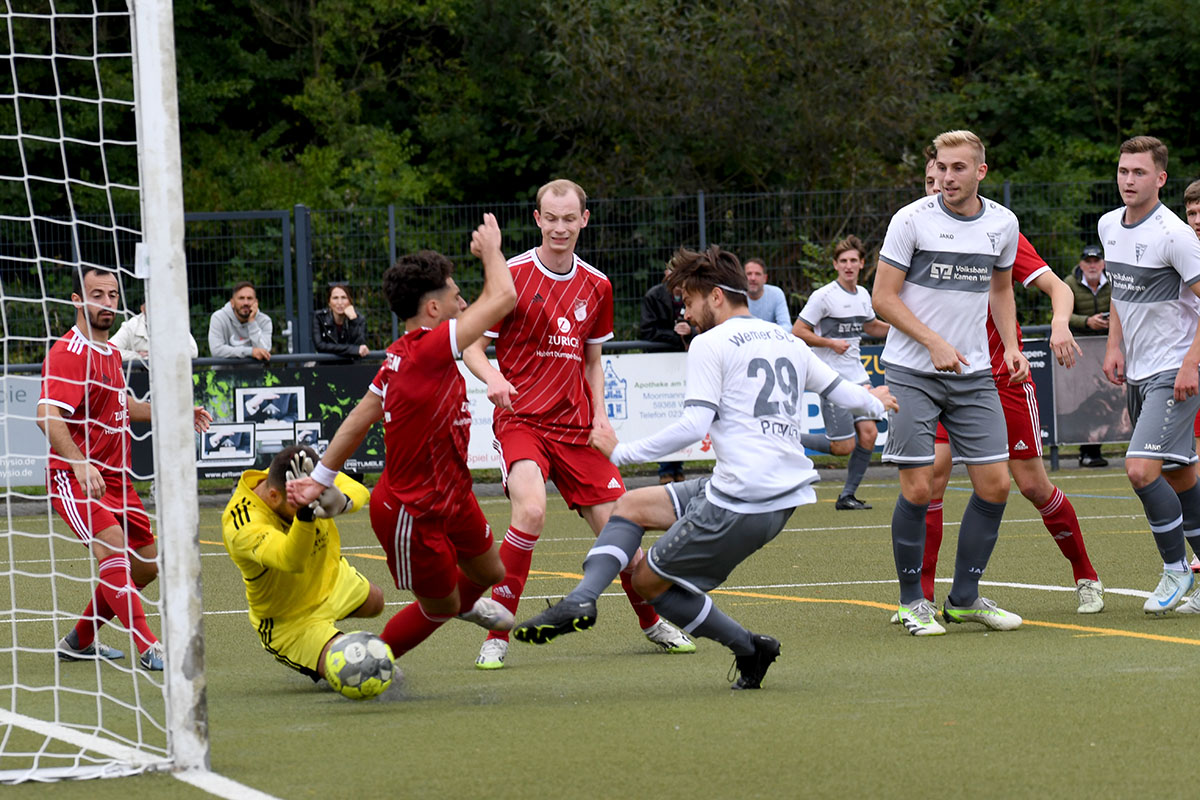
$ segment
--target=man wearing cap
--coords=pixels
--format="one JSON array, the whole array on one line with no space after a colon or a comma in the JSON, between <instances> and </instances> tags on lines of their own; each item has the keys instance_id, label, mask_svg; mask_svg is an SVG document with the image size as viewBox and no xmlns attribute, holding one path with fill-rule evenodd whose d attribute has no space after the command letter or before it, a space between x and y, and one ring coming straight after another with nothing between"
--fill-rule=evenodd
<instances>
[{"instance_id":1,"label":"man wearing cap","mask_svg":"<svg viewBox=\"0 0 1200 800\"><path fill-rule=\"evenodd\" d=\"M1069 327L1076 334L1093 335L1106 334L1109 327L1109 309L1112 289L1105 267L1102 248L1094 243L1083 248L1080 260L1073 273L1065 278L1065 282L1072 290L1074 297L1074 310L1070 318ZM1080 465L1087 467L1104 467L1109 462L1101 455L1101 444L1087 444L1080 447Z\"/></svg>"},{"instance_id":2,"label":"man wearing cap","mask_svg":"<svg viewBox=\"0 0 1200 800\"><path fill-rule=\"evenodd\" d=\"M1109 310L1111 295L1111 286L1106 272L1102 249L1099 245L1089 244L1084 248L1078 265L1065 281L1074 293L1074 312L1070 318L1069 326L1073 332L1084 334L1106 334L1109 326Z\"/></svg>"}]
</instances>

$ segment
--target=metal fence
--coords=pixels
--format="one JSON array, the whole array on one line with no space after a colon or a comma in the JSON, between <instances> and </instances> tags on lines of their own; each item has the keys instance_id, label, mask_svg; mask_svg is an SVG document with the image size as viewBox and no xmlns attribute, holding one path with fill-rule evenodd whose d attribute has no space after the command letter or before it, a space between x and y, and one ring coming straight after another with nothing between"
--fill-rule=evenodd
<instances>
[{"instance_id":1,"label":"metal fence","mask_svg":"<svg viewBox=\"0 0 1200 800\"><path fill-rule=\"evenodd\" d=\"M482 278L478 263L469 254L470 234L485 212L496 213L504 232L504 252L512 256L541 242L529 203L507 202L436 206L317 210L297 206L290 210L186 214L185 246L189 268L191 329L206 356L208 316L226 302L233 283L245 279L257 284L261 309L273 318L276 351L311 352L311 312L324 306L331 282L348 282L357 309L367 317L369 347L382 348L396 336L396 324L379 290L382 274L398 254L424 248L438 250L456 262L456 280L469 298L477 294ZM666 260L680 246L696 248L717 244L742 256L764 258L771 282L785 290L794 316L812 290L835 278L830 262L832 244L853 233L877 253L892 214L918 195L911 187L828 192L787 192L592 199L590 221L580 238L579 255L606 273L614 286L616 339L637 339L641 297L661 279ZM71 324L73 310L64 302L69 295L69 264L77 251L96 263L129 268L138 226L135 219L107 226L52 220L0 226L0 288L6 336L20 339L6 348L9 361L37 361L44 355L44 337L57 336ZM1014 209L1028 238L1059 275L1069 274L1085 244L1095 243L1097 218L1120 203L1114 180L1098 182L983 185L984 194ZM1018 309L1023 324L1048 323L1049 302L1041 293L1017 290ZM1183 180L1170 180L1162 192L1163 200L1182 213ZM127 279L125 288L132 310L140 303L141 288Z\"/></svg>"}]
</instances>

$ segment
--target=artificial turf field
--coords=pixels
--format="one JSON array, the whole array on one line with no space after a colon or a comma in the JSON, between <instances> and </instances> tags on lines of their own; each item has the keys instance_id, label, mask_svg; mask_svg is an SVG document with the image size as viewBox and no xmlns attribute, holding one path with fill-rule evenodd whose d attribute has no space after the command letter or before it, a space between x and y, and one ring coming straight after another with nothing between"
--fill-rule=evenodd
<instances>
[{"instance_id":1,"label":"artificial turf field","mask_svg":"<svg viewBox=\"0 0 1200 800\"><path fill-rule=\"evenodd\" d=\"M1200 617L1147 618L1140 607L1162 569L1142 512L1121 470L1067 470L1052 474L1078 510L1090 554L1107 589L1104 614L1077 615L1070 569L1032 507L1014 492L982 592L1027 620L1020 630L998 634L977 626L952 626L945 636L918 639L887 623L897 595L888 528L898 485L885 469L873 468L858 496L876 507L868 512L835 512L836 479L820 485L818 504L801 508L777 540L742 565L712 599L753 631L774 635L783 651L758 692L731 692L725 679L732 660L725 648L702 639L694 656L658 653L641 635L619 587L600 601L597 628L538 647L513 642L505 669L486 673L473 667L483 631L455 620L399 662L406 680L376 701L356 703L319 688L269 659L243 613L241 580L220 544L219 509L202 509L203 572L212 768L227 777L280 798L466 797L980 797L1179 794L1187 773L1181 766L1200 644ZM591 538L585 525L554 496L518 618L530 616L573 585ZM122 779L4 788L4 798L210 797L164 774ZM392 588L364 513L341 521L344 552L353 564L385 589L389 614L410 597ZM950 574L959 517L970 491L964 477L956 476L946 497L947 528L939 577ZM495 530L507 525L508 502L491 496L480 501ZM379 631L383 618L344 626Z\"/></svg>"}]
</instances>

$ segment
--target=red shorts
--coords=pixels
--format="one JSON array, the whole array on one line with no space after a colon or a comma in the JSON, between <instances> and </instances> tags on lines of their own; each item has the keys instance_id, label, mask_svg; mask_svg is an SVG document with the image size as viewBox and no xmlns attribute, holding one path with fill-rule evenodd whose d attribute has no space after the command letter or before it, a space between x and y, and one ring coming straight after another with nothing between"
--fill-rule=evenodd
<instances>
[{"instance_id":1,"label":"red shorts","mask_svg":"<svg viewBox=\"0 0 1200 800\"><path fill-rule=\"evenodd\" d=\"M613 502L626 492L618 468L600 452L586 445L572 445L549 439L529 428L508 426L497 438L496 446L501 458L503 475L507 492L507 477L512 465L521 460L532 460L539 466L544 479L552 480L571 510Z\"/></svg>"},{"instance_id":2,"label":"red shorts","mask_svg":"<svg viewBox=\"0 0 1200 800\"><path fill-rule=\"evenodd\" d=\"M155 543L148 516L141 501L124 472L102 471L106 486L105 494L99 498L88 498L70 469L47 469L47 487L53 508L82 542L89 545L97 533L109 527L121 527L125 534L127 548L136 550Z\"/></svg>"},{"instance_id":3,"label":"red shorts","mask_svg":"<svg viewBox=\"0 0 1200 800\"><path fill-rule=\"evenodd\" d=\"M458 584L458 562L482 555L492 547L493 539L490 527L474 496L468 492L453 505L454 511L448 515L415 515L377 483L369 505L372 528L385 552L388 566L397 588L410 590L419 597L442 598L450 595Z\"/></svg>"},{"instance_id":4,"label":"red shorts","mask_svg":"<svg viewBox=\"0 0 1200 800\"><path fill-rule=\"evenodd\" d=\"M997 385L1007 429L1009 456L1010 460L1024 460L1038 458L1043 454L1039 413L1034 383L1029 380L1021 384L1010 385ZM939 421L935 435L935 444L949 444L949 438L946 430Z\"/></svg>"},{"instance_id":5,"label":"red shorts","mask_svg":"<svg viewBox=\"0 0 1200 800\"><path fill-rule=\"evenodd\" d=\"M1198 413L1194 421L1194 435L1196 438L1200 438L1200 413Z\"/></svg>"}]
</instances>

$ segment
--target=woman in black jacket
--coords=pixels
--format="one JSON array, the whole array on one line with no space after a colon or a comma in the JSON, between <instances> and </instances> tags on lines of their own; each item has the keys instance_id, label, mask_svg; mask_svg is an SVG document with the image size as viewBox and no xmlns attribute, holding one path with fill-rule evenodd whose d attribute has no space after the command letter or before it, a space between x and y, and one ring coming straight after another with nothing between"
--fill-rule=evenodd
<instances>
[{"instance_id":1,"label":"woman in black jacket","mask_svg":"<svg viewBox=\"0 0 1200 800\"><path fill-rule=\"evenodd\" d=\"M338 285L330 286L327 307L319 310L314 315L312 326L312 336L315 348L319 352L351 358L359 358L368 354L369 349L365 343L365 318L357 313L350 299L347 285Z\"/></svg>"}]
</instances>

